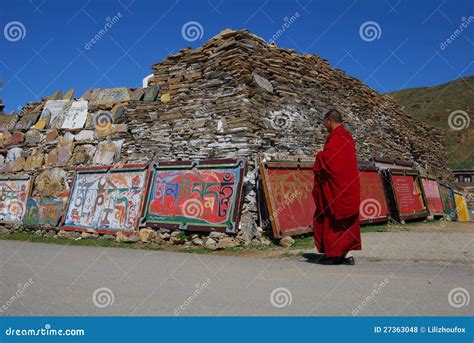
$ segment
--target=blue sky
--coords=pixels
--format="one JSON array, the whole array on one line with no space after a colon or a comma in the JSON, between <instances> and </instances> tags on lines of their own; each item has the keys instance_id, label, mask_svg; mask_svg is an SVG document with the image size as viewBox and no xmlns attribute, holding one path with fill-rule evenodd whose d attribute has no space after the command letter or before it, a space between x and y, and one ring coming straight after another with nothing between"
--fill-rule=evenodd
<instances>
[{"instance_id":1,"label":"blue sky","mask_svg":"<svg viewBox=\"0 0 474 343\"><path fill-rule=\"evenodd\" d=\"M150 66L182 48L189 46L196 48L226 28L239 29L245 28L267 40L277 35L276 43L279 47L292 48L301 53L314 53L329 61L334 66L361 80L382 93L409 87L430 86L474 74L474 8L474 1L353 0L327 1L308 0L268 1L264 0L246 1L213 0L193 1L100 0L96 1L80 0L61 1L47 0L33 0L15 1L0 0L0 29L0 79L4 80L0 93L8 111L16 110L18 106L51 94L58 90L76 89L75 97L82 95L87 89L95 87L136 87L141 85L141 79L151 72ZM196 36L183 34L181 29L190 21L198 31ZM94 43L87 45L108 23L107 31ZM450 43L445 42L464 23L462 30ZM276 34L286 24L284 33ZM360 30L367 26L369 31Z\"/></svg>"}]
</instances>

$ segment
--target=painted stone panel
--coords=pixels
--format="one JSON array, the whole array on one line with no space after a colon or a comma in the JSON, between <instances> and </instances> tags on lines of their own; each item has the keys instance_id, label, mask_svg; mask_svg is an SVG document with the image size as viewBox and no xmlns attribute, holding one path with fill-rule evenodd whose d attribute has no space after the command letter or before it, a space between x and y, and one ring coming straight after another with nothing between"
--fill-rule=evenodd
<instances>
[{"instance_id":1,"label":"painted stone panel","mask_svg":"<svg viewBox=\"0 0 474 343\"><path fill-rule=\"evenodd\" d=\"M27 225L37 226L42 225L48 225L55 226L58 224L64 210L65 199L57 197L48 197L44 198L40 197L32 197L28 198L25 215L23 219L23 223Z\"/></svg>"},{"instance_id":2,"label":"painted stone panel","mask_svg":"<svg viewBox=\"0 0 474 343\"><path fill-rule=\"evenodd\" d=\"M242 193L242 182L245 165L244 161L226 160L215 160L213 161L200 161L198 165L193 166L192 162L181 164L179 162L174 165L165 163L155 166L147 205L146 220L148 224L165 227L205 231L217 230L231 233L236 231Z\"/></svg>"},{"instance_id":3,"label":"painted stone panel","mask_svg":"<svg viewBox=\"0 0 474 343\"><path fill-rule=\"evenodd\" d=\"M105 168L83 168L78 170L75 175L66 213L64 220L64 228L71 230L80 230L94 229L100 232L115 233L119 231L135 231L138 227L140 219L142 206L147 185L148 168L140 164L140 167L125 166L113 169Z\"/></svg>"},{"instance_id":4,"label":"painted stone panel","mask_svg":"<svg viewBox=\"0 0 474 343\"><path fill-rule=\"evenodd\" d=\"M26 210L26 204L30 189L30 179L0 179L0 222L21 223Z\"/></svg>"}]
</instances>

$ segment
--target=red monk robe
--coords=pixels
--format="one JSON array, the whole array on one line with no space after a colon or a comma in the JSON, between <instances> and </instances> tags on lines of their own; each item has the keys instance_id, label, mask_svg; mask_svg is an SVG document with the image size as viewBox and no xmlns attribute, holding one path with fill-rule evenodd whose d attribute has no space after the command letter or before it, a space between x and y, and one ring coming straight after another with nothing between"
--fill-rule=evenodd
<instances>
[{"instance_id":1,"label":"red monk robe","mask_svg":"<svg viewBox=\"0 0 474 343\"><path fill-rule=\"evenodd\" d=\"M314 237L316 246L320 253L324 253L326 257L336 257L343 256L351 250L361 250L361 242L359 216L360 196L360 189L359 174L354 141L350 132L340 125L329 134L323 150L317 154L313 169L315 176L313 194L316 205L316 210L313 220Z\"/></svg>"}]
</instances>

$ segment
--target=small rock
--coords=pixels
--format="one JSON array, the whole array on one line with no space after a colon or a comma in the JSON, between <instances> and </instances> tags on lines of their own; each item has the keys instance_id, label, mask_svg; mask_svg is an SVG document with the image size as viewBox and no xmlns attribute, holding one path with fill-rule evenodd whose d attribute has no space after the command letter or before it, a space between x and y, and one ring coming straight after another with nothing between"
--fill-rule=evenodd
<instances>
[{"instance_id":1,"label":"small rock","mask_svg":"<svg viewBox=\"0 0 474 343\"><path fill-rule=\"evenodd\" d=\"M115 237L115 241L118 243L125 241L125 239L128 237L122 232L117 232L117 235Z\"/></svg>"},{"instance_id":2,"label":"small rock","mask_svg":"<svg viewBox=\"0 0 474 343\"><path fill-rule=\"evenodd\" d=\"M139 236L141 241L146 242L151 242L157 235L156 231L155 231L151 229L145 228L139 231Z\"/></svg>"},{"instance_id":3,"label":"small rock","mask_svg":"<svg viewBox=\"0 0 474 343\"><path fill-rule=\"evenodd\" d=\"M138 236L129 236L128 238L128 235L124 241L124 243L135 243L141 240L140 239Z\"/></svg>"},{"instance_id":4,"label":"small rock","mask_svg":"<svg viewBox=\"0 0 474 343\"><path fill-rule=\"evenodd\" d=\"M217 248L219 249L223 249L232 247L236 246L236 243L235 243L233 238L229 237L226 237L222 239L217 243Z\"/></svg>"},{"instance_id":5,"label":"small rock","mask_svg":"<svg viewBox=\"0 0 474 343\"><path fill-rule=\"evenodd\" d=\"M204 243L203 240L198 237L197 237L193 239L192 239L191 243L194 245L199 246L203 246Z\"/></svg>"},{"instance_id":6,"label":"small rock","mask_svg":"<svg viewBox=\"0 0 474 343\"><path fill-rule=\"evenodd\" d=\"M83 232L82 231L81 236L83 239L87 239L92 237L92 234L87 232Z\"/></svg>"},{"instance_id":7,"label":"small rock","mask_svg":"<svg viewBox=\"0 0 474 343\"><path fill-rule=\"evenodd\" d=\"M164 243L165 241L159 236L158 236L153 239L153 243L159 244L160 245Z\"/></svg>"},{"instance_id":8,"label":"small rock","mask_svg":"<svg viewBox=\"0 0 474 343\"><path fill-rule=\"evenodd\" d=\"M117 243L118 242L129 243L134 243L140 241L140 238L137 236L128 236L122 232L119 231L116 235L115 239Z\"/></svg>"},{"instance_id":9,"label":"small rock","mask_svg":"<svg viewBox=\"0 0 474 343\"><path fill-rule=\"evenodd\" d=\"M170 236L169 240L170 244L175 245L183 244L185 240L184 239L184 235L179 231L173 231Z\"/></svg>"},{"instance_id":10,"label":"small rock","mask_svg":"<svg viewBox=\"0 0 474 343\"><path fill-rule=\"evenodd\" d=\"M170 233L172 231L169 229L163 228L159 228L161 229L158 229L158 233L162 234L166 233Z\"/></svg>"},{"instance_id":11,"label":"small rock","mask_svg":"<svg viewBox=\"0 0 474 343\"><path fill-rule=\"evenodd\" d=\"M0 232L3 234L8 234L10 232L7 228L3 227L4 228L1 228Z\"/></svg>"},{"instance_id":12,"label":"small rock","mask_svg":"<svg viewBox=\"0 0 474 343\"><path fill-rule=\"evenodd\" d=\"M78 237L80 235L77 233L72 231L68 231L60 230L57 235L58 237L70 239L74 239Z\"/></svg>"},{"instance_id":13,"label":"small rock","mask_svg":"<svg viewBox=\"0 0 474 343\"><path fill-rule=\"evenodd\" d=\"M284 247L288 247L292 246L295 242L295 241L292 237L288 236L284 237L279 241L279 243L280 245Z\"/></svg>"},{"instance_id":14,"label":"small rock","mask_svg":"<svg viewBox=\"0 0 474 343\"><path fill-rule=\"evenodd\" d=\"M166 240L168 240L169 239L171 235L168 233L159 233L158 235L161 239Z\"/></svg>"},{"instance_id":15,"label":"small rock","mask_svg":"<svg viewBox=\"0 0 474 343\"><path fill-rule=\"evenodd\" d=\"M249 237L248 233L245 231L240 231L236 238L237 240L243 244L247 244L250 243L251 239Z\"/></svg>"},{"instance_id":16,"label":"small rock","mask_svg":"<svg viewBox=\"0 0 474 343\"><path fill-rule=\"evenodd\" d=\"M209 238L216 239L217 239L221 238L223 234L219 232L215 231L213 231L209 233Z\"/></svg>"},{"instance_id":17,"label":"small rock","mask_svg":"<svg viewBox=\"0 0 474 343\"><path fill-rule=\"evenodd\" d=\"M43 236L47 238L51 238L55 236L56 234L57 233L53 230L49 230L45 232Z\"/></svg>"},{"instance_id":18,"label":"small rock","mask_svg":"<svg viewBox=\"0 0 474 343\"><path fill-rule=\"evenodd\" d=\"M261 88L270 93L273 93L273 87L270 81L267 79L259 75L255 72L253 72L252 75L256 84Z\"/></svg>"},{"instance_id":19,"label":"small rock","mask_svg":"<svg viewBox=\"0 0 474 343\"><path fill-rule=\"evenodd\" d=\"M99 239L108 240L116 240L116 237L112 235L108 234L105 234L101 236L100 235Z\"/></svg>"},{"instance_id":20,"label":"small rock","mask_svg":"<svg viewBox=\"0 0 474 343\"><path fill-rule=\"evenodd\" d=\"M211 250L216 250L217 248L217 243L214 239L210 238L208 238L205 243L205 247Z\"/></svg>"}]
</instances>

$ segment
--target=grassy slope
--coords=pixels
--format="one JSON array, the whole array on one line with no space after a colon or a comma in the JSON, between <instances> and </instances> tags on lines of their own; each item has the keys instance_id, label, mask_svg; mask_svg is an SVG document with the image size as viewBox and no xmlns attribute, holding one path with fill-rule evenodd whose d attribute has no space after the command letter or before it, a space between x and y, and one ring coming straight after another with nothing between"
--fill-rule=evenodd
<instances>
[{"instance_id":1,"label":"grassy slope","mask_svg":"<svg viewBox=\"0 0 474 343\"><path fill-rule=\"evenodd\" d=\"M390 93L407 112L417 119L424 122L429 125L447 130L447 147L450 160L450 167L455 168L474 168L474 76L470 76L433 87L426 87L406 89ZM451 111L461 110L467 112L470 117L470 124L468 128L460 131L455 131L449 128L448 121L448 117Z\"/></svg>"}]
</instances>

